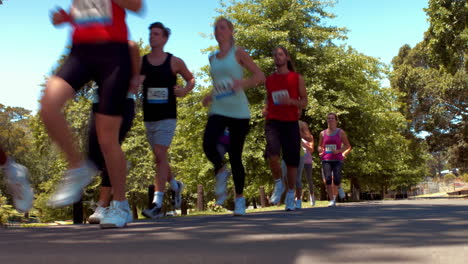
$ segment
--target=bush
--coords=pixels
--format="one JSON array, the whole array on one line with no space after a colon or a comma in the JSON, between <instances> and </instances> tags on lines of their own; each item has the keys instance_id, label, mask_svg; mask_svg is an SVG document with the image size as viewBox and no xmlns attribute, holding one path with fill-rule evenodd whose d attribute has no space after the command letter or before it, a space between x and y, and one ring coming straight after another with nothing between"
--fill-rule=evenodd
<instances>
[{"instance_id":1,"label":"bush","mask_svg":"<svg viewBox=\"0 0 468 264\"><path fill-rule=\"evenodd\" d=\"M14 215L14 210L12 206L7 204L7 198L0 195L0 226L5 225L11 215Z\"/></svg>"},{"instance_id":2,"label":"bush","mask_svg":"<svg viewBox=\"0 0 468 264\"><path fill-rule=\"evenodd\" d=\"M468 182L468 173L464 173L461 177L464 182Z\"/></svg>"},{"instance_id":3,"label":"bush","mask_svg":"<svg viewBox=\"0 0 468 264\"><path fill-rule=\"evenodd\" d=\"M454 174L450 173L449 173L445 175L444 178L444 182L449 183L449 182L453 182L456 178L456 176Z\"/></svg>"},{"instance_id":4,"label":"bush","mask_svg":"<svg viewBox=\"0 0 468 264\"><path fill-rule=\"evenodd\" d=\"M224 207L216 204L216 200L212 200L207 203L207 210L213 212L224 212L227 210Z\"/></svg>"}]
</instances>

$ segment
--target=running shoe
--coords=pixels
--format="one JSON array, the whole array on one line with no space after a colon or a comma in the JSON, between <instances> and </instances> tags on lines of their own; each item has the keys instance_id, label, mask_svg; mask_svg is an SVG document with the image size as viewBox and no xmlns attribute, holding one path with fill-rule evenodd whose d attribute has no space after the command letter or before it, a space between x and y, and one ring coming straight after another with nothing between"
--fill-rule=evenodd
<instances>
[{"instance_id":1,"label":"running shoe","mask_svg":"<svg viewBox=\"0 0 468 264\"><path fill-rule=\"evenodd\" d=\"M55 192L48 201L48 205L52 207L61 207L73 204L81 199L83 189L92 181L94 176L97 174L97 169L91 162L87 161L80 167L75 169L70 169L66 172L64 177Z\"/></svg>"},{"instance_id":2,"label":"running shoe","mask_svg":"<svg viewBox=\"0 0 468 264\"><path fill-rule=\"evenodd\" d=\"M281 197L281 196L284 192L285 188L283 183L281 182L283 181L278 181L275 185L275 187L273 193L271 197L270 202L272 205L276 205L279 204Z\"/></svg>"},{"instance_id":3,"label":"running shoe","mask_svg":"<svg viewBox=\"0 0 468 264\"><path fill-rule=\"evenodd\" d=\"M32 207L33 197L33 191L28 180L29 176L29 172L27 168L22 165L17 163L13 159L9 158L3 168L5 175L7 189L13 199L13 204L17 211L21 213L25 213L29 211Z\"/></svg>"},{"instance_id":4,"label":"running shoe","mask_svg":"<svg viewBox=\"0 0 468 264\"><path fill-rule=\"evenodd\" d=\"M285 210L288 211L294 211L296 209L294 199L294 191L288 191L285 198Z\"/></svg>"},{"instance_id":5,"label":"running shoe","mask_svg":"<svg viewBox=\"0 0 468 264\"><path fill-rule=\"evenodd\" d=\"M155 204L157 203L152 203L151 207L142 211L142 214L146 217L152 219L156 219L160 218L164 216L164 211L163 213L162 207L159 207Z\"/></svg>"},{"instance_id":6,"label":"running shoe","mask_svg":"<svg viewBox=\"0 0 468 264\"><path fill-rule=\"evenodd\" d=\"M335 207L336 205L336 200L331 200L328 205L328 207Z\"/></svg>"},{"instance_id":7,"label":"running shoe","mask_svg":"<svg viewBox=\"0 0 468 264\"><path fill-rule=\"evenodd\" d=\"M297 209L301 209L302 207L302 200L298 199L300 200L296 200L295 203L295 208Z\"/></svg>"},{"instance_id":8,"label":"running shoe","mask_svg":"<svg viewBox=\"0 0 468 264\"><path fill-rule=\"evenodd\" d=\"M235 199L235 205L234 216L240 216L245 215L246 208L245 199L244 197L239 197Z\"/></svg>"},{"instance_id":9,"label":"running shoe","mask_svg":"<svg viewBox=\"0 0 468 264\"><path fill-rule=\"evenodd\" d=\"M344 199L345 197L345 193L341 186L338 188L338 194L341 199Z\"/></svg>"},{"instance_id":10,"label":"running shoe","mask_svg":"<svg viewBox=\"0 0 468 264\"><path fill-rule=\"evenodd\" d=\"M215 187L216 203L218 205L223 205L223 204L227 197L226 189L227 187L227 182L228 178L230 175L230 171L225 168L227 167L224 167L216 176L216 183Z\"/></svg>"},{"instance_id":11,"label":"running shoe","mask_svg":"<svg viewBox=\"0 0 468 264\"><path fill-rule=\"evenodd\" d=\"M181 208L182 198L182 193L184 188L184 184L182 182L178 181L176 181L178 186L178 190L174 192L173 207L174 205L175 209L179 209Z\"/></svg>"},{"instance_id":12,"label":"running shoe","mask_svg":"<svg viewBox=\"0 0 468 264\"><path fill-rule=\"evenodd\" d=\"M109 208L107 212L100 222L100 227L104 229L107 228L120 228L124 227L129 223L133 221L133 217L127 200L123 201L115 201L114 199L111 203Z\"/></svg>"},{"instance_id":13,"label":"running shoe","mask_svg":"<svg viewBox=\"0 0 468 264\"><path fill-rule=\"evenodd\" d=\"M95 211L88 219L89 224L100 224L101 220L105 217L106 213L107 213L108 207L104 207L98 206Z\"/></svg>"}]
</instances>

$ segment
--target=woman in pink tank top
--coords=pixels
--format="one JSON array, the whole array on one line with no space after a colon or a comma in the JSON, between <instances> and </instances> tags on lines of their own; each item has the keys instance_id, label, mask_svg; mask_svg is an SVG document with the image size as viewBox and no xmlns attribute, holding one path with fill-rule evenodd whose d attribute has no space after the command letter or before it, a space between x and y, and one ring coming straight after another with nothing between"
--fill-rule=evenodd
<instances>
[{"instance_id":1,"label":"woman in pink tank top","mask_svg":"<svg viewBox=\"0 0 468 264\"><path fill-rule=\"evenodd\" d=\"M329 206L336 206L336 196L338 193L338 187L341 183L341 173L344 159L343 154L344 152L348 153L351 149L346 133L341 129L337 127L338 119L336 113L328 113L327 118L328 128L320 133L318 148L319 155L322 161L322 173L326 183L329 200Z\"/></svg>"}]
</instances>

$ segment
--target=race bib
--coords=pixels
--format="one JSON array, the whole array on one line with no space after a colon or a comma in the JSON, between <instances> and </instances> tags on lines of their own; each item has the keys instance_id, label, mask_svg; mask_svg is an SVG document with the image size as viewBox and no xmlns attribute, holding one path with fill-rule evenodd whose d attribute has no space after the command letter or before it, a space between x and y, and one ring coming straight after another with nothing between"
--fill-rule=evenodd
<instances>
[{"instance_id":1,"label":"race bib","mask_svg":"<svg viewBox=\"0 0 468 264\"><path fill-rule=\"evenodd\" d=\"M233 81L230 79L227 79L219 81L215 83L214 84L214 92L213 94L216 99L225 98L223 97L231 96L235 94L235 92L232 88L233 84Z\"/></svg>"},{"instance_id":2,"label":"race bib","mask_svg":"<svg viewBox=\"0 0 468 264\"><path fill-rule=\"evenodd\" d=\"M75 23L81 26L88 26L92 24L103 24L108 25L112 24L112 4L111 0L78 0L73 2L73 7L71 13Z\"/></svg>"},{"instance_id":3,"label":"race bib","mask_svg":"<svg viewBox=\"0 0 468 264\"><path fill-rule=\"evenodd\" d=\"M281 98L289 98L289 94L287 90L280 90L278 91L272 92L272 96L273 102L275 105L279 105L280 103Z\"/></svg>"},{"instance_id":4,"label":"race bib","mask_svg":"<svg viewBox=\"0 0 468 264\"><path fill-rule=\"evenodd\" d=\"M148 88L147 97L147 102L151 104L161 104L168 103L168 101L169 93L168 88Z\"/></svg>"},{"instance_id":5,"label":"race bib","mask_svg":"<svg viewBox=\"0 0 468 264\"><path fill-rule=\"evenodd\" d=\"M333 153L332 151L337 149L337 148L336 144L327 144L325 147L325 153Z\"/></svg>"}]
</instances>

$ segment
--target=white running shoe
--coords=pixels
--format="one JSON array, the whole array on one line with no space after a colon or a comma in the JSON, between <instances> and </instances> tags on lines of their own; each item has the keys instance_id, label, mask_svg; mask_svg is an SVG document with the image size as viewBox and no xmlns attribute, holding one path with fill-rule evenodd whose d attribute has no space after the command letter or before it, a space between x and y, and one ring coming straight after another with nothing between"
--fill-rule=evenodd
<instances>
[{"instance_id":1,"label":"white running shoe","mask_svg":"<svg viewBox=\"0 0 468 264\"><path fill-rule=\"evenodd\" d=\"M33 197L33 191L28 180L29 176L29 172L27 168L22 165L17 163L13 159L9 158L3 168L5 174L7 189L13 199L13 204L17 211L21 213L25 213L29 211L32 207Z\"/></svg>"},{"instance_id":2,"label":"white running shoe","mask_svg":"<svg viewBox=\"0 0 468 264\"><path fill-rule=\"evenodd\" d=\"M296 207L295 208L294 196L294 192L289 191L286 193L285 202L285 210L288 211L294 211Z\"/></svg>"},{"instance_id":3,"label":"white running shoe","mask_svg":"<svg viewBox=\"0 0 468 264\"><path fill-rule=\"evenodd\" d=\"M184 184L182 182L178 181L176 181L178 186L178 190L176 192L175 190L174 205L175 209L179 209L181 208L182 198L182 193L184 188Z\"/></svg>"},{"instance_id":4,"label":"white running shoe","mask_svg":"<svg viewBox=\"0 0 468 264\"><path fill-rule=\"evenodd\" d=\"M227 197L226 189L227 187L227 182L228 178L230 175L230 171L225 168L227 167L223 167L220 172L216 175L216 182L215 186L216 204L219 205L223 205L223 204Z\"/></svg>"},{"instance_id":5,"label":"white running shoe","mask_svg":"<svg viewBox=\"0 0 468 264\"><path fill-rule=\"evenodd\" d=\"M310 198L310 204L311 206L315 206L315 197L311 195Z\"/></svg>"},{"instance_id":6,"label":"white running shoe","mask_svg":"<svg viewBox=\"0 0 468 264\"><path fill-rule=\"evenodd\" d=\"M295 208L297 209L301 209L302 207L302 200L296 200L295 203Z\"/></svg>"},{"instance_id":7,"label":"white running shoe","mask_svg":"<svg viewBox=\"0 0 468 264\"><path fill-rule=\"evenodd\" d=\"M104 207L98 206L95 211L89 218L88 220L89 224L100 224L101 220L105 217L106 213L107 213L108 207Z\"/></svg>"},{"instance_id":8,"label":"white running shoe","mask_svg":"<svg viewBox=\"0 0 468 264\"><path fill-rule=\"evenodd\" d=\"M338 188L338 194L341 199L344 199L345 197L345 193L341 186Z\"/></svg>"},{"instance_id":9,"label":"white running shoe","mask_svg":"<svg viewBox=\"0 0 468 264\"><path fill-rule=\"evenodd\" d=\"M133 221L133 217L127 200L123 201L112 200L109 208L107 212L100 222L100 227L104 229L107 228L120 228L124 227L129 223Z\"/></svg>"},{"instance_id":10,"label":"white running shoe","mask_svg":"<svg viewBox=\"0 0 468 264\"><path fill-rule=\"evenodd\" d=\"M70 169L65 173L64 177L55 192L48 201L48 205L52 207L61 207L73 204L81 199L83 189L92 181L94 176L97 174L97 170L95 166L89 161L85 161L81 167L74 169Z\"/></svg>"},{"instance_id":11,"label":"white running shoe","mask_svg":"<svg viewBox=\"0 0 468 264\"><path fill-rule=\"evenodd\" d=\"M150 207L142 211L142 214L146 217L150 219L157 219L163 217L164 217L164 211L162 210L162 206L160 206L158 207L156 203L152 203Z\"/></svg>"},{"instance_id":12,"label":"white running shoe","mask_svg":"<svg viewBox=\"0 0 468 264\"><path fill-rule=\"evenodd\" d=\"M328 205L328 207L335 207L336 205L336 200L331 200Z\"/></svg>"},{"instance_id":13,"label":"white running shoe","mask_svg":"<svg viewBox=\"0 0 468 264\"><path fill-rule=\"evenodd\" d=\"M275 205L279 204L281 197L281 196L284 192L285 188L283 183L281 182L283 181L276 182L274 190L270 199L270 203L274 205Z\"/></svg>"},{"instance_id":14,"label":"white running shoe","mask_svg":"<svg viewBox=\"0 0 468 264\"><path fill-rule=\"evenodd\" d=\"M245 199L244 197L239 197L235 199L235 205L234 216L240 216L245 215L246 208Z\"/></svg>"}]
</instances>

